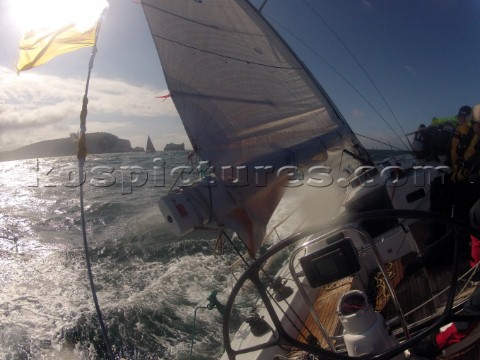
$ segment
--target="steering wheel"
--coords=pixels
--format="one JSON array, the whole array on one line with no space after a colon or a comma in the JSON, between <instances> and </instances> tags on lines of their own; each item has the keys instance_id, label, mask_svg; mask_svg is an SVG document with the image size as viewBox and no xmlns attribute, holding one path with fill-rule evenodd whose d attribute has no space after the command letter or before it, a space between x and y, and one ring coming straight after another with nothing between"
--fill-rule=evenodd
<instances>
[{"instance_id":1,"label":"steering wheel","mask_svg":"<svg viewBox=\"0 0 480 360\"><path fill-rule=\"evenodd\" d=\"M385 220L395 218L429 220L450 225L474 235L480 238L480 231L472 228L468 225L441 214L416 210L378 210L345 215L321 225L309 228L288 237L270 248L250 265L240 277L234 286L227 301L223 321L223 335L225 350L230 359L235 359L237 355L251 352L273 346L290 346L317 356L322 359L359 359L318 347L312 344L302 342L292 337L284 328L274 308L270 297L260 279L260 272L268 260L281 251L293 244L313 234L329 231L333 229L332 223L339 224L355 224L365 220ZM276 338L266 343L239 350L234 350L231 345L229 326L235 299L243 285L248 280L252 282L259 294L274 325ZM456 318L452 313L459 266L459 241L455 238L455 253L452 268L452 278L445 309L442 314L436 316L410 338L380 354L359 357L360 358L380 360L389 359L401 353L440 327Z\"/></svg>"}]
</instances>

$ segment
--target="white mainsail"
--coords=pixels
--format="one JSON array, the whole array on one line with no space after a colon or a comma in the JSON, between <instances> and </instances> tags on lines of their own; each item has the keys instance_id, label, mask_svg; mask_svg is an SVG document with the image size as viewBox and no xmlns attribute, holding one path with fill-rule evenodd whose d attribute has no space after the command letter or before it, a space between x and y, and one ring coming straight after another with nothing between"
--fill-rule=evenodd
<instances>
[{"instance_id":1,"label":"white mainsail","mask_svg":"<svg viewBox=\"0 0 480 360\"><path fill-rule=\"evenodd\" d=\"M332 153L339 154L344 148L368 163L368 157L341 115L306 69L284 42L251 4L244 0L142 0L144 10L162 65L168 87L193 147L201 159L211 163L219 180L227 183L227 187L219 186L199 190L187 189L199 203L206 202L216 222L237 232L247 243L253 252L263 239L265 228L285 188L281 184L286 176L277 176L265 186L257 184L254 172L250 171L247 180L240 187L232 178L226 179L222 169L238 166L271 166L274 171L283 166L292 165L301 167L320 163L328 165ZM220 196L223 200L221 205L213 203ZM176 211L172 203L169 211L163 208L161 212ZM222 194L216 197L211 195L213 190ZM177 209L183 218L186 213ZM229 198L232 205L224 205ZM196 216L201 221L205 220L203 216Z\"/></svg>"}]
</instances>

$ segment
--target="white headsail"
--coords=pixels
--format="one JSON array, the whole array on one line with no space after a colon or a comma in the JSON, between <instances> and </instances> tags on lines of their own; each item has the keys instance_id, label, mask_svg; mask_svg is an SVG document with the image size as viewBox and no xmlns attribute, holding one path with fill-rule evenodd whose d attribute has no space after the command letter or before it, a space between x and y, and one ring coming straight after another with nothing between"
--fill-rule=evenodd
<instances>
[{"instance_id":1,"label":"white headsail","mask_svg":"<svg viewBox=\"0 0 480 360\"><path fill-rule=\"evenodd\" d=\"M194 149L202 160L210 161L216 174L215 187L199 187L200 190L186 189L198 204L203 203L211 211L209 217L237 232L254 252L263 239L266 226L285 188L280 183L293 174L275 173L283 166L305 166L328 164L332 155L345 150L367 163L368 157L345 121L309 72L262 16L247 0L142 0L144 10L162 65L168 87ZM186 217L175 202L161 210L168 217ZM235 181L236 173L224 170L244 165L249 170L243 181ZM266 184L259 184L254 168L272 172ZM207 221L195 211L197 220ZM214 204L221 197L221 204Z\"/></svg>"}]
</instances>

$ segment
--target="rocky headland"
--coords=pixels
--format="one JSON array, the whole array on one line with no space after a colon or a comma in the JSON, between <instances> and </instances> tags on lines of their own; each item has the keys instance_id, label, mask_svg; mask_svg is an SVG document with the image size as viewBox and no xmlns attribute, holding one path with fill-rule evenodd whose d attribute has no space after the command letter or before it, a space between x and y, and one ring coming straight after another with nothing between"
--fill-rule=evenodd
<instances>
[{"instance_id":1,"label":"rocky headland","mask_svg":"<svg viewBox=\"0 0 480 360\"><path fill-rule=\"evenodd\" d=\"M0 152L0 161L18 160L23 159L35 158L52 157L76 155L77 151L77 140L72 136L69 138L47 140L21 147L10 151ZM92 154L113 153L139 151L143 152L145 148L139 147L132 148L131 144L129 140L119 138L113 134L101 132L86 134L87 146L87 153Z\"/></svg>"}]
</instances>

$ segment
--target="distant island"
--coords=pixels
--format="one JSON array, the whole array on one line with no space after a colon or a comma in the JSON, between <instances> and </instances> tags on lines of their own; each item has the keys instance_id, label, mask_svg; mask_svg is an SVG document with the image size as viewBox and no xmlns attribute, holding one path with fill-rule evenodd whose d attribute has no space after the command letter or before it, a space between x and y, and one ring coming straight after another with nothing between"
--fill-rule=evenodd
<instances>
[{"instance_id":1,"label":"distant island","mask_svg":"<svg viewBox=\"0 0 480 360\"><path fill-rule=\"evenodd\" d=\"M66 138L43 141L21 147L15 150L10 151L0 152L0 161L18 160L25 159L77 155L77 142L72 137ZM144 147L138 147L132 148L130 141L125 139L121 139L111 133L98 132L96 133L86 133L87 145L87 154L117 153L122 152L144 152Z\"/></svg>"},{"instance_id":2,"label":"distant island","mask_svg":"<svg viewBox=\"0 0 480 360\"><path fill-rule=\"evenodd\" d=\"M0 161L20 160L24 159L50 157L67 156L75 156L77 153L77 142L73 134L68 138L56 139L43 141L21 147L15 150L0 152ZM145 152L144 147L136 147L132 148L130 140L122 139L112 134L103 132L87 133L87 154L94 154L132 152ZM379 149L372 149L367 150L375 162L390 157L408 153L408 151L403 151ZM179 144L169 143L164 147L164 151L185 151L185 147L184 143Z\"/></svg>"},{"instance_id":3,"label":"distant island","mask_svg":"<svg viewBox=\"0 0 480 360\"><path fill-rule=\"evenodd\" d=\"M185 150L185 148L184 143L178 144L173 143L169 143L164 147L164 151L175 150Z\"/></svg>"}]
</instances>

